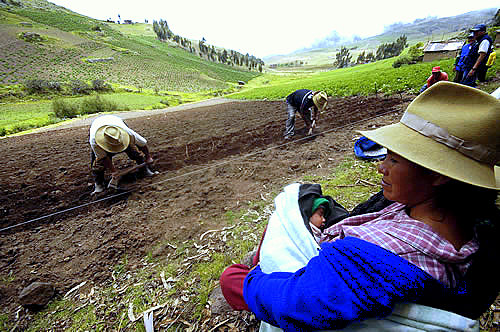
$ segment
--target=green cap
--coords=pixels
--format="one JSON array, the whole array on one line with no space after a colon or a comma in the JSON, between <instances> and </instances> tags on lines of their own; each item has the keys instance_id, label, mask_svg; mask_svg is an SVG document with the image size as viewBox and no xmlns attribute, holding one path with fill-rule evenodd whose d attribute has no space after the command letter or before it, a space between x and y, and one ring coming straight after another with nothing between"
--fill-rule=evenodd
<instances>
[{"instance_id":1,"label":"green cap","mask_svg":"<svg viewBox=\"0 0 500 332\"><path fill-rule=\"evenodd\" d=\"M330 211L329 201L325 198L318 198L314 199L312 207L312 215L320 206L325 205L323 206L324 210L324 214L325 218L327 217Z\"/></svg>"}]
</instances>

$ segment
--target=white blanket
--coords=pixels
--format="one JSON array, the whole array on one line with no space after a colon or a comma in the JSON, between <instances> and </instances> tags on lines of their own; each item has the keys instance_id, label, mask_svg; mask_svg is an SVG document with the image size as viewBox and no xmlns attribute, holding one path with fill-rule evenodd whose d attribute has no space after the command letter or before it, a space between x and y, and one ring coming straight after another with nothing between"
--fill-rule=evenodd
<instances>
[{"instance_id":1,"label":"white blanket","mask_svg":"<svg viewBox=\"0 0 500 332\"><path fill-rule=\"evenodd\" d=\"M280 271L285 272L294 272L306 265L311 258L317 255L320 248L306 227L301 215L298 203L298 197L300 184L294 183L285 187L283 192L278 195L275 200L275 210L270 218L260 252L260 265L263 272L268 273ZM479 322L453 313L421 305L409 303L397 304L391 315L382 319L371 319L351 324L343 331L428 331L479 331ZM262 321L260 328L260 332L276 332L282 330Z\"/></svg>"}]
</instances>

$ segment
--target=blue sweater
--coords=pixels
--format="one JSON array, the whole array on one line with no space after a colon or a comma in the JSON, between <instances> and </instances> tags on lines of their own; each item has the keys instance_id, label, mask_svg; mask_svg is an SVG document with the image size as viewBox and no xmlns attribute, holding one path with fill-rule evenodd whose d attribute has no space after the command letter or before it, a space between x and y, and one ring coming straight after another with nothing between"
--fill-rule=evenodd
<instances>
[{"instance_id":1,"label":"blue sweater","mask_svg":"<svg viewBox=\"0 0 500 332\"><path fill-rule=\"evenodd\" d=\"M459 59L456 65L456 70L459 71L464 71L465 69L465 62L470 51L472 44L467 43L462 47Z\"/></svg>"},{"instance_id":2,"label":"blue sweater","mask_svg":"<svg viewBox=\"0 0 500 332\"><path fill-rule=\"evenodd\" d=\"M312 258L306 266L294 273L280 272L264 274L258 266L247 275L244 282L244 299L257 318L288 331L303 331L321 329L339 329L345 327L348 323L369 318L385 317L391 313L396 302L423 302L427 299L445 298L450 291L444 285L422 270L398 256L374 244L352 237L346 237L344 239L322 244L322 249L316 257Z\"/></svg>"}]
</instances>

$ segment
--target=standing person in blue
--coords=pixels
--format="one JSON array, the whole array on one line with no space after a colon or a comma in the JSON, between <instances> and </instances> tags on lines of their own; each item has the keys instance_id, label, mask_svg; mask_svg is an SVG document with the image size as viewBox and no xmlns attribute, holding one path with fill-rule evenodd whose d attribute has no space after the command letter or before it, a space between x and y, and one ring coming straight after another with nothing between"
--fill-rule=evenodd
<instances>
[{"instance_id":1,"label":"standing person in blue","mask_svg":"<svg viewBox=\"0 0 500 332\"><path fill-rule=\"evenodd\" d=\"M327 104L327 94L322 91L314 91L307 89L299 89L287 96L286 100L288 117L286 123L286 127L284 135L285 139L290 139L295 133L295 113L299 112L304 120L309 135L319 119L319 112L325 109Z\"/></svg>"},{"instance_id":2,"label":"standing person in blue","mask_svg":"<svg viewBox=\"0 0 500 332\"><path fill-rule=\"evenodd\" d=\"M466 61L464 77L461 83L472 87L476 87L476 79L480 79L478 80L484 83L487 69L486 63L493 48L493 42L490 36L486 32L486 25L482 24L478 24L471 29L474 35L476 42L470 49L469 56Z\"/></svg>"},{"instance_id":3,"label":"standing person in blue","mask_svg":"<svg viewBox=\"0 0 500 332\"><path fill-rule=\"evenodd\" d=\"M454 67L455 75L454 82L459 83L462 81L464 73L465 67L465 62L469 54L470 50L472 46L475 41L473 32L472 32L468 35L466 44L465 42L461 49L460 54L457 56Z\"/></svg>"}]
</instances>

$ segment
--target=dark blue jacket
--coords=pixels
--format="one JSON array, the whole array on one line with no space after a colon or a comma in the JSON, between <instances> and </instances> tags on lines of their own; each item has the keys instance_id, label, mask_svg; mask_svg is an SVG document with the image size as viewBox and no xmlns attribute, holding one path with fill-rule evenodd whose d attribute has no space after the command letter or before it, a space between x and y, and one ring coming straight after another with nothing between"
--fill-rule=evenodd
<instances>
[{"instance_id":1,"label":"dark blue jacket","mask_svg":"<svg viewBox=\"0 0 500 332\"><path fill-rule=\"evenodd\" d=\"M299 89L287 96L286 101L286 102L292 106L298 110L296 111L302 112L313 106L315 106L312 98L313 94L313 91L308 89Z\"/></svg>"},{"instance_id":2,"label":"dark blue jacket","mask_svg":"<svg viewBox=\"0 0 500 332\"><path fill-rule=\"evenodd\" d=\"M460 55L458 61L456 65L456 70L459 71L464 71L465 69L465 62L470 52L470 50L472 46L474 43L470 44L471 43L466 42L462 47Z\"/></svg>"},{"instance_id":3,"label":"dark blue jacket","mask_svg":"<svg viewBox=\"0 0 500 332\"><path fill-rule=\"evenodd\" d=\"M311 259L305 267L293 273L285 272L263 273L258 266L247 275L244 282L244 299L257 318L288 331L305 331L323 329L341 329L351 322L359 321L370 318L384 317L390 314L396 302L416 302L429 305L452 299L452 294L463 293L448 289L444 285L422 270L398 256L376 245L357 238L348 237L329 243L323 243L319 255Z\"/></svg>"},{"instance_id":4,"label":"dark blue jacket","mask_svg":"<svg viewBox=\"0 0 500 332\"><path fill-rule=\"evenodd\" d=\"M488 40L490 44L488 51L485 58L483 60L479 65L480 66L485 66L486 63L490 54L491 54L493 47L493 42L491 38L488 34L486 34L477 39L476 41L471 48L469 52L469 56L466 58L465 63L465 71L469 71L475 64L479 56L479 46L484 39Z\"/></svg>"}]
</instances>

